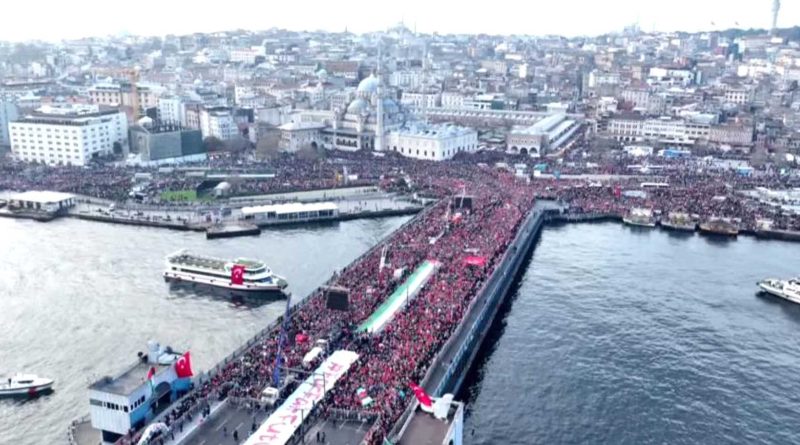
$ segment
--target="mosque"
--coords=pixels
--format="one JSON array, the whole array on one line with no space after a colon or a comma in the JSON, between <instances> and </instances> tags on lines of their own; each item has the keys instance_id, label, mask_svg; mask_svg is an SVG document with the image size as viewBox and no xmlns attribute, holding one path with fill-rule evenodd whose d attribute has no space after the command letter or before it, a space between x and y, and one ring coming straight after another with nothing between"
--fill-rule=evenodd
<instances>
[{"instance_id":1,"label":"mosque","mask_svg":"<svg viewBox=\"0 0 800 445\"><path fill-rule=\"evenodd\" d=\"M360 81L354 98L344 110L321 111L317 110L303 110L294 115L293 121L279 127L281 133L280 146L287 151L295 151L305 146L350 151L365 150L381 152L394 151L404 156L421 159L436 160L449 159L457 153L466 151L471 152L478 149L477 130L450 124L431 124L415 118L394 99L385 94L380 73L374 73Z\"/></svg>"}]
</instances>

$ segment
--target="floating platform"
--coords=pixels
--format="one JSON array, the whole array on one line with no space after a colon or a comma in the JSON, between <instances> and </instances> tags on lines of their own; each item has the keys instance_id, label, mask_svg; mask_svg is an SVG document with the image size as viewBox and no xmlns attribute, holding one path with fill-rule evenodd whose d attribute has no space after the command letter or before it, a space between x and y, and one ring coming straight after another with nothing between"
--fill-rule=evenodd
<instances>
[{"instance_id":1,"label":"floating platform","mask_svg":"<svg viewBox=\"0 0 800 445\"><path fill-rule=\"evenodd\" d=\"M48 222L60 216L59 214L47 212L27 210L13 211L6 208L0 208L0 217L35 220L41 222Z\"/></svg>"},{"instance_id":2,"label":"floating platform","mask_svg":"<svg viewBox=\"0 0 800 445\"><path fill-rule=\"evenodd\" d=\"M101 215L90 213L80 213L68 215L83 220L135 226L163 228L181 231L204 231L206 227L199 225L193 225L181 223L145 219L110 215Z\"/></svg>"},{"instance_id":3,"label":"floating platform","mask_svg":"<svg viewBox=\"0 0 800 445\"><path fill-rule=\"evenodd\" d=\"M216 225L206 228L206 239L228 238L246 236L257 236L261 234L261 230L257 225L241 222L234 223L229 223Z\"/></svg>"}]
</instances>

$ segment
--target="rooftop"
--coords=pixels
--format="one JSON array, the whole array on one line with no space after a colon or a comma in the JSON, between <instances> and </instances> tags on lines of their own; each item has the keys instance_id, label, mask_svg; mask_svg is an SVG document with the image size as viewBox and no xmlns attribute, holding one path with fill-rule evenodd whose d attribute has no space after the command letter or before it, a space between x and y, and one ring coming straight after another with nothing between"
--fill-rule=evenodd
<instances>
[{"instance_id":1,"label":"rooftop","mask_svg":"<svg viewBox=\"0 0 800 445\"><path fill-rule=\"evenodd\" d=\"M10 199L22 201L44 203L53 203L75 198L76 196L72 194L59 192L47 191L26 191L28 192L19 193L11 196Z\"/></svg>"},{"instance_id":2,"label":"rooftop","mask_svg":"<svg viewBox=\"0 0 800 445\"><path fill-rule=\"evenodd\" d=\"M320 203L293 203L270 205L247 207L242 207L242 213L245 215L260 213L274 212L278 214L321 211L328 210L334 211L338 209L338 207L335 203L329 202L322 202Z\"/></svg>"},{"instance_id":3,"label":"rooftop","mask_svg":"<svg viewBox=\"0 0 800 445\"><path fill-rule=\"evenodd\" d=\"M89 386L90 389L119 395L127 396L142 385L146 383L148 370L152 367L156 367L156 375L170 368L173 364L153 364L140 360L119 376L115 377L105 376Z\"/></svg>"},{"instance_id":4,"label":"rooftop","mask_svg":"<svg viewBox=\"0 0 800 445\"><path fill-rule=\"evenodd\" d=\"M450 124L417 124L397 129L391 132L407 136L415 136L431 138L441 138L461 136L467 135L475 132L475 130L471 128Z\"/></svg>"},{"instance_id":5,"label":"rooftop","mask_svg":"<svg viewBox=\"0 0 800 445\"><path fill-rule=\"evenodd\" d=\"M431 414L423 412L421 409L417 408L406 427L404 429L397 445L443 445L452 424L456 419L459 410L462 406L460 402L453 402L450 406L446 420L440 420L436 418Z\"/></svg>"}]
</instances>

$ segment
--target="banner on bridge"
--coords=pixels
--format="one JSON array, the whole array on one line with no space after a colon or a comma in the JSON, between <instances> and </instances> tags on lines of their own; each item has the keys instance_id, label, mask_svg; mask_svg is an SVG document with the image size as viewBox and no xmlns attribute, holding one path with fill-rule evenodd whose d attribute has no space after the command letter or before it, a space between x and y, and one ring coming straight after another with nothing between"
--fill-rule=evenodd
<instances>
[{"instance_id":1,"label":"banner on bridge","mask_svg":"<svg viewBox=\"0 0 800 445\"><path fill-rule=\"evenodd\" d=\"M248 439L244 445L282 445L286 443L300 426L311 410L346 372L359 356L356 352L344 350L339 350L330 355L312 375L307 378L267 420Z\"/></svg>"}]
</instances>

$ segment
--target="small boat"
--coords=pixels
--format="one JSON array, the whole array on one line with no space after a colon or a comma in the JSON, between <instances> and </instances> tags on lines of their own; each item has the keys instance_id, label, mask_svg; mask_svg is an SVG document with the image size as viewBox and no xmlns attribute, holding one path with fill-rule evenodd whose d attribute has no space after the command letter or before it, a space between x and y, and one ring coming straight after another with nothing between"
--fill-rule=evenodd
<instances>
[{"instance_id":1,"label":"small boat","mask_svg":"<svg viewBox=\"0 0 800 445\"><path fill-rule=\"evenodd\" d=\"M166 261L166 269L163 275L166 281L196 284L225 289L246 294L271 293L280 293L288 286L288 282L282 277L275 274L261 261L251 259L239 258L231 261L198 255L191 253L186 250L182 250L167 256Z\"/></svg>"},{"instance_id":2,"label":"small boat","mask_svg":"<svg viewBox=\"0 0 800 445\"><path fill-rule=\"evenodd\" d=\"M34 396L51 390L54 382L53 379L43 378L30 374L17 374L0 382L0 397Z\"/></svg>"},{"instance_id":3,"label":"small boat","mask_svg":"<svg viewBox=\"0 0 800 445\"><path fill-rule=\"evenodd\" d=\"M758 219L756 223L755 235L760 238L773 239L777 239L789 241L800 241L800 231L795 230L783 229L775 227L773 220L763 219Z\"/></svg>"},{"instance_id":4,"label":"small boat","mask_svg":"<svg viewBox=\"0 0 800 445\"><path fill-rule=\"evenodd\" d=\"M800 277L787 280L774 279L772 278L765 279L757 283L761 290L771 295L791 301L795 303L800 303Z\"/></svg>"},{"instance_id":5,"label":"small boat","mask_svg":"<svg viewBox=\"0 0 800 445\"><path fill-rule=\"evenodd\" d=\"M661 220L660 223L663 228L670 230L677 231L694 232L696 229L696 223L691 217L691 216L685 213L675 212L670 212L667 218Z\"/></svg>"},{"instance_id":6,"label":"small boat","mask_svg":"<svg viewBox=\"0 0 800 445\"><path fill-rule=\"evenodd\" d=\"M738 236L739 230L738 224L734 220L727 218L714 218L702 223L699 226L701 233L712 235L718 235L732 237Z\"/></svg>"},{"instance_id":7,"label":"small boat","mask_svg":"<svg viewBox=\"0 0 800 445\"><path fill-rule=\"evenodd\" d=\"M656 222L651 209L636 208L632 208L630 212L625 216L623 218L623 222L628 225L642 227L647 227L651 228L656 226Z\"/></svg>"}]
</instances>

